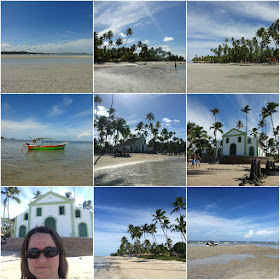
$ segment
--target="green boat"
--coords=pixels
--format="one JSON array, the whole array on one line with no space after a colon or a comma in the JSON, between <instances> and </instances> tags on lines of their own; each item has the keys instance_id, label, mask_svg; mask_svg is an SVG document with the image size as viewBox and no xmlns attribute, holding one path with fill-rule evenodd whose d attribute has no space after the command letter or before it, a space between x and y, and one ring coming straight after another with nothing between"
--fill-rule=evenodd
<instances>
[{"instance_id":1,"label":"green boat","mask_svg":"<svg viewBox=\"0 0 280 280\"><path fill-rule=\"evenodd\" d=\"M27 147L29 151L30 150L61 150L65 148L65 146L68 142L57 144L55 144L55 140L56 138L30 137L30 139L33 139L33 144L31 144L28 142L27 141L25 145L21 150L21 151Z\"/></svg>"}]
</instances>

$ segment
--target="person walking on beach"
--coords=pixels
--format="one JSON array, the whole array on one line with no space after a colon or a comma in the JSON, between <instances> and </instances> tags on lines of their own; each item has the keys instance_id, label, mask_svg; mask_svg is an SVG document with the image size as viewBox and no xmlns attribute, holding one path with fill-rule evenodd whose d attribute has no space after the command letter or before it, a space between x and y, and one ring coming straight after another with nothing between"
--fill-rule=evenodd
<instances>
[{"instance_id":1,"label":"person walking on beach","mask_svg":"<svg viewBox=\"0 0 280 280\"><path fill-rule=\"evenodd\" d=\"M177 67L176 62L176 60L174 66L175 64L175 71L176 69L176 65Z\"/></svg>"},{"instance_id":2,"label":"person walking on beach","mask_svg":"<svg viewBox=\"0 0 280 280\"><path fill-rule=\"evenodd\" d=\"M193 154L192 164L192 168L195 168L196 158L195 154L194 156Z\"/></svg>"},{"instance_id":3,"label":"person walking on beach","mask_svg":"<svg viewBox=\"0 0 280 280\"><path fill-rule=\"evenodd\" d=\"M196 169L199 164L199 169L200 167L200 163L201 157L200 159L199 152L196 157L196 162L195 160L196 164Z\"/></svg>"}]
</instances>

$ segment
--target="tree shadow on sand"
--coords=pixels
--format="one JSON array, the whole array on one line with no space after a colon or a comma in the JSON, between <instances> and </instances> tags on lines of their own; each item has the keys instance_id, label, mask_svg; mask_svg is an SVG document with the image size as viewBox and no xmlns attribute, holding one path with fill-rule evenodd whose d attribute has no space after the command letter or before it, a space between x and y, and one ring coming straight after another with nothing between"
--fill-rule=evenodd
<instances>
[{"instance_id":1,"label":"tree shadow on sand","mask_svg":"<svg viewBox=\"0 0 280 280\"><path fill-rule=\"evenodd\" d=\"M124 179L122 178L118 178L111 180L106 181L106 177L109 175L107 173L103 173L99 175L94 177L94 185L97 186L113 186L124 185Z\"/></svg>"}]
</instances>

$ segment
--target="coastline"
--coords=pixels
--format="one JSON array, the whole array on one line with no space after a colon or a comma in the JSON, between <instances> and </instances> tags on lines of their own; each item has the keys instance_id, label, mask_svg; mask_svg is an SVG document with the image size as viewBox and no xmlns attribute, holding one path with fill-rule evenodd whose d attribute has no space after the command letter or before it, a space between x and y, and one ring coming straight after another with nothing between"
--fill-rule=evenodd
<instances>
[{"instance_id":1,"label":"coastline","mask_svg":"<svg viewBox=\"0 0 280 280\"><path fill-rule=\"evenodd\" d=\"M188 87L187 92L190 93L279 93L279 65L259 64L236 64L232 63L226 64L192 63L187 63Z\"/></svg>"},{"instance_id":2,"label":"coastline","mask_svg":"<svg viewBox=\"0 0 280 280\"><path fill-rule=\"evenodd\" d=\"M135 257L104 257L110 263L109 267L105 268L98 269L94 274L94 279L186 279L186 263L177 261L165 261L153 259L139 259Z\"/></svg>"},{"instance_id":3,"label":"coastline","mask_svg":"<svg viewBox=\"0 0 280 280\"><path fill-rule=\"evenodd\" d=\"M187 185L190 186L238 186L242 182L241 179L245 177L250 175L250 170L251 164L215 164L201 163L199 168L192 168L190 162L187 170L188 177L187 178ZM279 172L278 175L274 175L268 176L263 180L263 186L278 186L279 182ZM261 167L265 169L265 164L262 164ZM250 184L245 184L245 186L253 186Z\"/></svg>"},{"instance_id":4,"label":"coastline","mask_svg":"<svg viewBox=\"0 0 280 280\"><path fill-rule=\"evenodd\" d=\"M213 279L211 278L220 279L261 279L279 279L279 258L275 257L279 255L279 249L276 250L272 248L253 245L237 245L221 246L216 246L211 247L203 246L198 246L188 247L188 279Z\"/></svg>"},{"instance_id":5,"label":"coastline","mask_svg":"<svg viewBox=\"0 0 280 280\"><path fill-rule=\"evenodd\" d=\"M94 74L95 80L94 87L95 93L186 93L186 62L177 62L177 70L174 66L174 62L138 62L132 63L124 62L116 63L108 62L110 63L94 64Z\"/></svg>"},{"instance_id":6,"label":"coastline","mask_svg":"<svg viewBox=\"0 0 280 280\"><path fill-rule=\"evenodd\" d=\"M48 54L44 55L5 55L1 54L1 58L78 58L89 57L93 57L93 55L46 55Z\"/></svg>"}]
</instances>

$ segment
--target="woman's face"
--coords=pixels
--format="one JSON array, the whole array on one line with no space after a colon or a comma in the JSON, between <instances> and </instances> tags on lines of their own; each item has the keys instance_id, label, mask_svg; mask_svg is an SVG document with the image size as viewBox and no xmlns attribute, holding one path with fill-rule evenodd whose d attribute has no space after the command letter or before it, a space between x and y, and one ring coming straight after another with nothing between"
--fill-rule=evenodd
<instances>
[{"instance_id":1,"label":"woman's face","mask_svg":"<svg viewBox=\"0 0 280 280\"><path fill-rule=\"evenodd\" d=\"M56 256L51 258L46 258L42 252L39 257L40 258L34 259L32 259L28 258L28 267L31 273L38 279L59 279L58 273L59 263L59 255ZM44 233L35 233L31 237L30 236L28 249L31 249L36 248L40 250L44 250L47 247L57 247L55 243L50 234Z\"/></svg>"}]
</instances>

